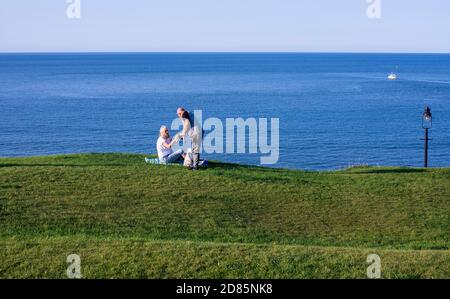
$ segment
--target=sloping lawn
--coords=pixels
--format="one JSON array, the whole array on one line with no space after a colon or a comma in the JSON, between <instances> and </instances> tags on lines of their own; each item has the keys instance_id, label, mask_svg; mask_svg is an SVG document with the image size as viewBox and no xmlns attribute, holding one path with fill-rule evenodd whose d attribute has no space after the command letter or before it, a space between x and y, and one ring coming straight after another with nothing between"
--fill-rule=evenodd
<instances>
[{"instance_id":1,"label":"sloping lawn","mask_svg":"<svg viewBox=\"0 0 450 299\"><path fill-rule=\"evenodd\" d=\"M367 254L376 253L382 258L382 276L386 278L450 278L450 169L373 168L369 167L332 172L310 172L213 163L210 168L195 173L178 166L145 165L142 155L120 154L87 154L79 155L0 159L0 278L43 277L66 278L66 256L72 253L80 254L84 278L322 278L366 278Z\"/></svg>"}]
</instances>

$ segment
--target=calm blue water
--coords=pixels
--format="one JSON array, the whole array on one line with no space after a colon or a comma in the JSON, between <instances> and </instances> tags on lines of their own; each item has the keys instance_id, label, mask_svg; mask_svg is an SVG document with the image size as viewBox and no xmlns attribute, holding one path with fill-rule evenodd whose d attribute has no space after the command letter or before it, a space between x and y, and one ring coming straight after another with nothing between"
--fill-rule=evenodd
<instances>
[{"instance_id":1,"label":"calm blue water","mask_svg":"<svg viewBox=\"0 0 450 299\"><path fill-rule=\"evenodd\" d=\"M155 152L154 146L160 124L170 124L175 117L175 109L180 105L203 110L204 117L244 117L279 117L281 144L279 163L274 166L305 169L334 169L356 164L421 166L423 162L423 131L421 127L421 114L426 103L431 106L434 119L430 149L430 164L435 167L450 166L450 55L334 54L33 54L1 54L0 59L0 156L23 156L89 152L123 152L144 153ZM258 165L260 155L207 155L208 158ZM385 76L399 66L400 79L395 82L388 81Z\"/></svg>"}]
</instances>

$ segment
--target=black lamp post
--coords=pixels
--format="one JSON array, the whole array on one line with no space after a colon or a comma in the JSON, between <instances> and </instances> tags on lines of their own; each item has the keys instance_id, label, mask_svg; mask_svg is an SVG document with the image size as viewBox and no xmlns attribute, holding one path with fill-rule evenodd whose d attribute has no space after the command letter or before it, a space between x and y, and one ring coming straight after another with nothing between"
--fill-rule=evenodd
<instances>
[{"instance_id":1,"label":"black lamp post","mask_svg":"<svg viewBox=\"0 0 450 299\"><path fill-rule=\"evenodd\" d=\"M432 117L431 110L429 106L426 106L423 113L422 120L422 126L425 130L424 158L424 167L427 168L428 166L428 149L429 135L429 131L432 127Z\"/></svg>"}]
</instances>

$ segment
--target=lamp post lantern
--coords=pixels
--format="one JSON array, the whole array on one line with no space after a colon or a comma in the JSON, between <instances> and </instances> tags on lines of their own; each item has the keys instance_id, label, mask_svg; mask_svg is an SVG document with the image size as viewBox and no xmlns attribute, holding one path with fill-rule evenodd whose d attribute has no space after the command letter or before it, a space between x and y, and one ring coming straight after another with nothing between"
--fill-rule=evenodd
<instances>
[{"instance_id":1,"label":"lamp post lantern","mask_svg":"<svg viewBox=\"0 0 450 299\"><path fill-rule=\"evenodd\" d=\"M429 131L432 127L432 117L431 110L429 106L426 106L423 113L422 120L422 126L425 130L425 134L424 153L424 167L427 168L428 166L428 151L429 135Z\"/></svg>"}]
</instances>

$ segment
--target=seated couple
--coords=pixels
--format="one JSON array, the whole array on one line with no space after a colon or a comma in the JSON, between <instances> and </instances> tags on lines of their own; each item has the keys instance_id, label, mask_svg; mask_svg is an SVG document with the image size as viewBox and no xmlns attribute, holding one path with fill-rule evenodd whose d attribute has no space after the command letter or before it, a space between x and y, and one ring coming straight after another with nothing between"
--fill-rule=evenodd
<instances>
[{"instance_id":1,"label":"seated couple","mask_svg":"<svg viewBox=\"0 0 450 299\"><path fill-rule=\"evenodd\" d=\"M177 109L177 114L183 124L183 130L172 139L170 136L168 128L163 125L160 129L160 135L157 141L157 148L159 163L165 164L172 163L176 163L184 159L184 166L185 166L192 170L197 170L199 166L208 166L208 162L204 160L200 162L200 151L203 132L200 128L201 128L195 121L194 115L185 110L185 109L181 107ZM174 152L171 147L180 141L181 137L185 143L186 141L186 137L189 137L188 141L190 141L191 148L185 153L181 149Z\"/></svg>"},{"instance_id":2,"label":"seated couple","mask_svg":"<svg viewBox=\"0 0 450 299\"><path fill-rule=\"evenodd\" d=\"M181 138L179 134L176 134L174 138L171 138L167 127L163 126L160 129L160 135L157 141L157 148L159 163L164 164L176 163L183 162L183 165L191 170L197 170L197 166L208 167L209 163L205 160L198 161L198 163L196 166L195 159L195 155L190 147L185 154L182 149L180 149L174 152L172 148L174 144L178 143Z\"/></svg>"}]
</instances>

